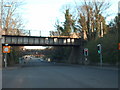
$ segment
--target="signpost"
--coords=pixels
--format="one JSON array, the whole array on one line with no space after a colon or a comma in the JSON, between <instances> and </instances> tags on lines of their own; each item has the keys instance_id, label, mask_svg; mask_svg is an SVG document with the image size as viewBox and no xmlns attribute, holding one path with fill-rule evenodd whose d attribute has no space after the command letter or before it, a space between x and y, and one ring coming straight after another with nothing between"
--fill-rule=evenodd
<instances>
[{"instance_id":1,"label":"signpost","mask_svg":"<svg viewBox=\"0 0 120 90\"><path fill-rule=\"evenodd\" d=\"M5 67L7 67L7 53L10 53L10 46L6 46L8 45L7 43L5 47L4 45L3 48L3 53L5 53L5 59L4 57Z\"/></svg>"}]
</instances>

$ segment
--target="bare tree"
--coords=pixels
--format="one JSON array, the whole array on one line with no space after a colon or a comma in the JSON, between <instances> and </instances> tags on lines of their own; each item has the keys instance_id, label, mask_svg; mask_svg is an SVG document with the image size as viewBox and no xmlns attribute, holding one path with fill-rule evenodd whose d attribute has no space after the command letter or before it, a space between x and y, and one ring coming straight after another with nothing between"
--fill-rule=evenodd
<instances>
[{"instance_id":1,"label":"bare tree","mask_svg":"<svg viewBox=\"0 0 120 90\"><path fill-rule=\"evenodd\" d=\"M3 29L4 30L6 35L16 35L22 33L20 30L20 28L23 28L24 26L23 21L19 14L19 12L18 12L21 5L23 5L23 4L22 0L21 2L17 0L16 1L14 0L4 0L3 5L2 21ZM6 7L5 5L9 5L11 7Z\"/></svg>"},{"instance_id":2,"label":"bare tree","mask_svg":"<svg viewBox=\"0 0 120 90\"><path fill-rule=\"evenodd\" d=\"M19 10L21 6L21 5L25 4L21 1L15 0L3 0L4 2L3 1L1 8L2 6L2 28L3 26L2 30L5 35L17 35L24 34L23 30L22 32L21 30L24 26L24 24L22 18L21 19L19 12L20 14ZM22 47L13 47L15 46L11 47L12 49L12 50L8 57L9 57L8 60L9 64L14 64L19 61L15 61L18 60L20 52L20 48Z\"/></svg>"},{"instance_id":3,"label":"bare tree","mask_svg":"<svg viewBox=\"0 0 120 90\"><path fill-rule=\"evenodd\" d=\"M80 5L78 9L77 7L77 9L79 13L79 22L82 27L82 29L84 36L88 40L94 39L98 37L103 37L103 33L104 35L107 31L106 30L105 16L103 16L103 15L108 8L110 7L110 3L109 2L105 2L105 0L100 1L96 0L90 1L91 0L87 1L89 0L84 0L84 1L81 6ZM84 23L84 25L81 24Z\"/></svg>"}]
</instances>

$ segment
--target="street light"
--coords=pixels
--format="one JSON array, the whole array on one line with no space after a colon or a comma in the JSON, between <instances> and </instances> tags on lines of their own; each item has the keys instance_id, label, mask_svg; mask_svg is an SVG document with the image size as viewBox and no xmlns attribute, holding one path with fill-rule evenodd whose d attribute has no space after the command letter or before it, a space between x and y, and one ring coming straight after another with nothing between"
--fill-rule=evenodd
<instances>
[{"instance_id":1,"label":"street light","mask_svg":"<svg viewBox=\"0 0 120 90\"><path fill-rule=\"evenodd\" d=\"M0 68L2 68L2 20L3 8L3 0L1 0L0 7L0 11L1 9L0 14L1 12L0 17ZM11 5L4 5L4 7L11 7Z\"/></svg>"},{"instance_id":2,"label":"street light","mask_svg":"<svg viewBox=\"0 0 120 90\"><path fill-rule=\"evenodd\" d=\"M1 15L0 13L1 16L0 17L0 70L2 67L2 8L3 0L1 0L0 6L1 4L0 8L1 12L0 10Z\"/></svg>"},{"instance_id":3,"label":"street light","mask_svg":"<svg viewBox=\"0 0 120 90\"><path fill-rule=\"evenodd\" d=\"M12 7L12 5L4 5L4 7Z\"/></svg>"},{"instance_id":4,"label":"street light","mask_svg":"<svg viewBox=\"0 0 120 90\"><path fill-rule=\"evenodd\" d=\"M3 11L3 7L12 7L12 5L3 5L3 0L1 0L1 5L0 3L1 7L1 11L0 12L1 12L0 21L0 34L1 32L0 37L1 39L2 37L2 19Z\"/></svg>"}]
</instances>

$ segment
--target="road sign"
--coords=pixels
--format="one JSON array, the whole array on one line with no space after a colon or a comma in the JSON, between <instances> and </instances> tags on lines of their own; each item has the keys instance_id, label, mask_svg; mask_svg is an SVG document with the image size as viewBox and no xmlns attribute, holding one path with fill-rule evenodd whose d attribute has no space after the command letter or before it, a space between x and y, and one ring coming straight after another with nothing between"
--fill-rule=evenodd
<instances>
[{"instance_id":1,"label":"road sign","mask_svg":"<svg viewBox=\"0 0 120 90\"><path fill-rule=\"evenodd\" d=\"M10 53L10 46L3 46L3 53Z\"/></svg>"},{"instance_id":2,"label":"road sign","mask_svg":"<svg viewBox=\"0 0 120 90\"><path fill-rule=\"evenodd\" d=\"M120 43L118 43L118 50L120 50Z\"/></svg>"}]
</instances>

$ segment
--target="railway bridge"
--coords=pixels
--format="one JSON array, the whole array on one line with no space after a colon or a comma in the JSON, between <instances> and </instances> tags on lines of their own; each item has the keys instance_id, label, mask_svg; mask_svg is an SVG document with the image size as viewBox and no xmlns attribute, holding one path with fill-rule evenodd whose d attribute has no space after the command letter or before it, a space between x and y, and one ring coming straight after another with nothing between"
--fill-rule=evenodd
<instances>
[{"instance_id":1,"label":"railway bridge","mask_svg":"<svg viewBox=\"0 0 120 90\"><path fill-rule=\"evenodd\" d=\"M85 41L80 38L76 38L64 37L53 37L47 36L49 37L34 36L27 36L11 35L2 35L2 46L5 46L3 45L8 44L10 46L67 46L72 47L71 55L70 56L68 61L71 63L81 62L80 58L81 56L82 48L81 48L84 42Z\"/></svg>"}]
</instances>

